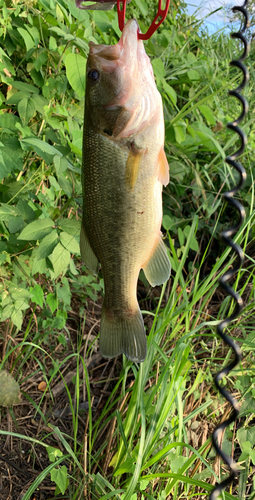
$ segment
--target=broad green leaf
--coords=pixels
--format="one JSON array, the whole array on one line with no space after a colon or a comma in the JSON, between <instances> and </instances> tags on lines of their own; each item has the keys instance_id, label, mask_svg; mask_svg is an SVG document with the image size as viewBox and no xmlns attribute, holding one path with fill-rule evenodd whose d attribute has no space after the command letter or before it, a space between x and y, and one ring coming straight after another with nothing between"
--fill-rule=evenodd
<instances>
[{"instance_id":1,"label":"broad green leaf","mask_svg":"<svg viewBox=\"0 0 255 500\"><path fill-rule=\"evenodd\" d=\"M32 290L31 288L31 298L32 302L34 302L42 308L43 306L43 299L44 295L43 290L39 284L36 284Z\"/></svg>"},{"instance_id":2,"label":"broad green leaf","mask_svg":"<svg viewBox=\"0 0 255 500\"><path fill-rule=\"evenodd\" d=\"M19 385L11 374L5 370L1 370L0 373L0 405L7 407L20 403L20 390Z\"/></svg>"},{"instance_id":3,"label":"broad green leaf","mask_svg":"<svg viewBox=\"0 0 255 500\"><path fill-rule=\"evenodd\" d=\"M22 28L17 28L18 31L22 37L24 41L26 46L26 50L28 51L33 48L35 48L35 44L33 39L29 33L28 32L28 31Z\"/></svg>"},{"instance_id":4,"label":"broad green leaf","mask_svg":"<svg viewBox=\"0 0 255 500\"><path fill-rule=\"evenodd\" d=\"M30 120L33 116L35 112L35 105L32 98L28 97L21 100L18 104L18 112L24 126L27 125Z\"/></svg>"},{"instance_id":5,"label":"broad green leaf","mask_svg":"<svg viewBox=\"0 0 255 500\"><path fill-rule=\"evenodd\" d=\"M181 246L183 246L185 242L185 239L184 234L181 228L179 226L178 231L178 238Z\"/></svg>"},{"instance_id":6,"label":"broad green leaf","mask_svg":"<svg viewBox=\"0 0 255 500\"><path fill-rule=\"evenodd\" d=\"M209 124L214 125L216 122L214 115L210 107L204 104L201 105L197 107L206 119Z\"/></svg>"},{"instance_id":7,"label":"broad green leaf","mask_svg":"<svg viewBox=\"0 0 255 500\"><path fill-rule=\"evenodd\" d=\"M65 232L62 232L60 235L60 240L65 249L71 252L72 253L80 253L80 248L79 244L73 235L71 235Z\"/></svg>"},{"instance_id":8,"label":"broad green leaf","mask_svg":"<svg viewBox=\"0 0 255 500\"><path fill-rule=\"evenodd\" d=\"M13 308L12 314L11 314L10 318L14 325L20 330L21 330L23 321L23 317L22 310L20 309Z\"/></svg>"},{"instance_id":9,"label":"broad green leaf","mask_svg":"<svg viewBox=\"0 0 255 500\"><path fill-rule=\"evenodd\" d=\"M38 260L41 259L48 257L53 251L58 242L58 234L56 230L54 230L51 232L43 238L39 246L36 251L36 256Z\"/></svg>"},{"instance_id":10,"label":"broad green leaf","mask_svg":"<svg viewBox=\"0 0 255 500\"><path fill-rule=\"evenodd\" d=\"M7 222L11 220L14 216L15 217L19 215L18 209L14 206L9 205L5 204L1 204L0 209L0 220L3 220Z\"/></svg>"},{"instance_id":11,"label":"broad green leaf","mask_svg":"<svg viewBox=\"0 0 255 500\"><path fill-rule=\"evenodd\" d=\"M185 140L186 136L186 127L187 127L185 122L178 122L178 123L173 125L174 130L175 134L176 141L179 143L181 143Z\"/></svg>"},{"instance_id":12,"label":"broad green leaf","mask_svg":"<svg viewBox=\"0 0 255 500\"><path fill-rule=\"evenodd\" d=\"M46 303L49 307L51 311L52 315L54 313L57 308L58 302L56 295L53 293L48 293L46 299Z\"/></svg>"},{"instance_id":13,"label":"broad green leaf","mask_svg":"<svg viewBox=\"0 0 255 500\"><path fill-rule=\"evenodd\" d=\"M42 259L38 260L37 258L33 258L32 265L32 275L39 273L41 274L46 272L47 271L49 266L48 265L46 261L46 259Z\"/></svg>"},{"instance_id":14,"label":"broad green leaf","mask_svg":"<svg viewBox=\"0 0 255 500\"><path fill-rule=\"evenodd\" d=\"M16 105L25 98L29 98L31 94L27 92L21 91L17 91L19 92L15 92L7 101L7 104L14 105Z\"/></svg>"},{"instance_id":15,"label":"broad green leaf","mask_svg":"<svg viewBox=\"0 0 255 500\"><path fill-rule=\"evenodd\" d=\"M2 140L2 144L0 146L0 181L6 176L11 173L15 170L22 170L23 166L23 160L24 153L21 148L18 139L15 137L11 137L6 140Z\"/></svg>"},{"instance_id":16,"label":"broad green leaf","mask_svg":"<svg viewBox=\"0 0 255 500\"><path fill-rule=\"evenodd\" d=\"M167 230L169 230L173 224L173 221L170 216L166 214L166 215L163 216L162 223L163 227Z\"/></svg>"},{"instance_id":17,"label":"broad green leaf","mask_svg":"<svg viewBox=\"0 0 255 500\"><path fill-rule=\"evenodd\" d=\"M70 261L70 252L64 248L62 244L60 242L55 248L53 251L51 258L54 271L56 279L62 272L66 271L68 265Z\"/></svg>"},{"instance_id":18,"label":"broad green leaf","mask_svg":"<svg viewBox=\"0 0 255 500\"><path fill-rule=\"evenodd\" d=\"M165 70L164 65L161 58L156 58L151 61L152 66L154 71L155 77L159 79L159 80L163 80L165 75Z\"/></svg>"},{"instance_id":19,"label":"broad green leaf","mask_svg":"<svg viewBox=\"0 0 255 500\"><path fill-rule=\"evenodd\" d=\"M55 167L57 175L59 175L64 172L65 172L68 167L68 162L66 158L64 157L60 157L56 155L55 155L53 159L53 160Z\"/></svg>"},{"instance_id":20,"label":"broad green leaf","mask_svg":"<svg viewBox=\"0 0 255 500\"><path fill-rule=\"evenodd\" d=\"M80 233L81 227L81 222L76 220L77 219L61 219L57 221L58 226L65 232L72 235L76 235Z\"/></svg>"},{"instance_id":21,"label":"broad green leaf","mask_svg":"<svg viewBox=\"0 0 255 500\"><path fill-rule=\"evenodd\" d=\"M19 231L23 228L24 225L24 221L22 217L20 216L16 217L14 217L9 220L8 226L10 233L15 233Z\"/></svg>"},{"instance_id":22,"label":"broad green leaf","mask_svg":"<svg viewBox=\"0 0 255 500\"><path fill-rule=\"evenodd\" d=\"M71 86L80 98L85 96L85 91L86 69L86 59L79 54L73 53L69 53L66 57L64 61L65 62L67 77L69 82Z\"/></svg>"},{"instance_id":23,"label":"broad green leaf","mask_svg":"<svg viewBox=\"0 0 255 500\"><path fill-rule=\"evenodd\" d=\"M36 216L34 210L28 205L27 201L20 199L19 200L16 207L18 211L18 212L24 220L29 221L30 221L36 218L34 217ZM8 205L6 206L11 206L9 205ZM1 212L1 207L0 210Z\"/></svg>"},{"instance_id":24,"label":"broad green leaf","mask_svg":"<svg viewBox=\"0 0 255 500\"><path fill-rule=\"evenodd\" d=\"M62 451L57 448L56 448L49 446L46 448L49 458L49 459L51 462L55 462L59 457L63 456L63 455Z\"/></svg>"},{"instance_id":25,"label":"broad green leaf","mask_svg":"<svg viewBox=\"0 0 255 500\"><path fill-rule=\"evenodd\" d=\"M22 141L20 142L25 143L33 147L35 147L44 152L51 155L57 155L61 157L63 156L61 152L57 150L57 149L46 142L36 138L32 137L30 138L20 140Z\"/></svg>"},{"instance_id":26,"label":"broad green leaf","mask_svg":"<svg viewBox=\"0 0 255 500\"><path fill-rule=\"evenodd\" d=\"M174 89L167 83L165 79L162 80L163 84L163 88L168 96L170 98L174 105L176 105L177 101L177 95Z\"/></svg>"},{"instance_id":27,"label":"broad green leaf","mask_svg":"<svg viewBox=\"0 0 255 500\"><path fill-rule=\"evenodd\" d=\"M33 94L33 100L35 108L39 113L44 114L44 107L48 105L48 101L41 95Z\"/></svg>"},{"instance_id":28,"label":"broad green leaf","mask_svg":"<svg viewBox=\"0 0 255 500\"><path fill-rule=\"evenodd\" d=\"M58 300L63 300L64 304L66 305L70 305L71 299L71 293L69 283L66 277L63 277L61 281L62 282L62 286L59 282L57 285L57 292Z\"/></svg>"},{"instance_id":29,"label":"broad green leaf","mask_svg":"<svg viewBox=\"0 0 255 500\"><path fill-rule=\"evenodd\" d=\"M52 219L48 218L43 218L45 219L39 219L35 221L32 222L26 226L19 236L18 239L27 240L35 240L40 239L44 237L51 232L52 232L54 226L54 222Z\"/></svg>"},{"instance_id":30,"label":"broad green leaf","mask_svg":"<svg viewBox=\"0 0 255 500\"><path fill-rule=\"evenodd\" d=\"M134 472L135 468L134 458L132 457L126 459L114 473L114 476L118 476L123 474L126 473L130 473L132 474Z\"/></svg>"},{"instance_id":31,"label":"broad green leaf","mask_svg":"<svg viewBox=\"0 0 255 500\"><path fill-rule=\"evenodd\" d=\"M31 93L39 94L39 89L36 87L30 84L22 82L23 81L13 81L12 84L12 86L18 90L26 92Z\"/></svg>"},{"instance_id":32,"label":"broad green leaf","mask_svg":"<svg viewBox=\"0 0 255 500\"><path fill-rule=\"evenodd\" d=\"M37 47L40 41L40 37L38 29L34 26L31 26L27 25L26 28L34 40L34 44L36 48Z\"/></svg>"},{"instance_id":33,"label":"broad green leaf","mask_svg":"<svg viewBox=\"0 0 255 500\"><path fill-rule=\"evenodd\" d=\"M195 70L192 69L187 72L188 76L191 81L196 80L200 80L200 74Z\"/></svg>"},{"instance_id":34,"label":"broad green leaf","mask_svg":"<svg viewBox=\"0 0 255 500\"><path fill-rule=\"evenodd\" d=\"M20 121L18 117L10 113L5 113L2 115L0 115L0 126L4 131L7 130L15 131L16 133L16 123Z\"/></svg>"},{"instance_id":35,"label":"broad green leaf","mask_svg":"<svg viewBox=\"0 0 255 500\"><path fill-rule=\"evenodd\" d=\"M67 473L67 469L66 466L61 466L59 469L55 468L51 470L51 481L55 482L63 495L68 485Z\"/></svg>"}]
</instances>

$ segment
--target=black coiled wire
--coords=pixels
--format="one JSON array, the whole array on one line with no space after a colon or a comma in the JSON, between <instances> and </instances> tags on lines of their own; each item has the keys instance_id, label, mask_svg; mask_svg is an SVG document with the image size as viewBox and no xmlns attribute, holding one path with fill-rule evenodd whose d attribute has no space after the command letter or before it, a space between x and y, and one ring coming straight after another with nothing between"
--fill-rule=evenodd
<instances>
[{"instance_id":1,"label":"black coiled wire","mask_svg":"<svg viewBox=\"0 0 255 500\"><path fill-rule=\"evenodd\" d=\"M220 381L241 361L241 351L239 346L229 337L223 332L229 323L236 319L239 315L243 307L243 301L240 296L228 283L242 266L244 258L243 250L239 245L233 242L232 238L243 224L245 217L245 213L244 208L240 202L234 198L236 194L242 187L246 179L246 172L243 166L236 160L244 151L247 140L246 136L239 126L240 123L246 115L248 111L248 102L240 93L244 88L248 82L249 76L247 69L243 63L248 54L248 43L244 35L245 31L248 27L249 23L247 10L248 0L246 0L242 6L237 6L232 9L233 12L241 12L244 17L244 22L243 26L238 33L231 34L231 37L241 40L244 45L244 51L241 57L237 60L231 61L230 65L241 69L243 75L243 79L237 90L229 91L229 95L237 98L240 102L242 106L242 111L239 117L234 121L227 124L227 127L237 133L241 140L241 146L235 153L227 157L225 161L237 170L240 176L238 185L223 194L224 199L239 212L239 219L235 226L222 232L221 236L225 243L235 251L238 257L238 263L235 268L229 270L219 280L220 285L236 302L235 308L233 313L219 324L217 328L217 332L224 342L232 348L235 356L234 360L227 366L222 369L215 377L215 385L220 393L230 404L232 408L232 412L229 418L216 427L212 435L212 441L217 453L230 468L230 475L223 481L215 486L210 495L208 500L216 500L217 498L227 486L231 484L233 480L238 474L237 465L233 458L223 452L218 442L218 438L222 436L225 429L233 422L237 419L239 413L238 402L225 388L220 385Z\"/></svg>"}]
</instances>

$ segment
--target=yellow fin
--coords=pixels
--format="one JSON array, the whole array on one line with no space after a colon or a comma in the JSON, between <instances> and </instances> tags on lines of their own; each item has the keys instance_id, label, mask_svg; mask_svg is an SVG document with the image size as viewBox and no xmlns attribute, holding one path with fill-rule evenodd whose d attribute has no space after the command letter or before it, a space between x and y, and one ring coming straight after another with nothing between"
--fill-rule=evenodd
<instances>
[{"instance_id":1,"label":"yellow fin","mask_svg":"<svg viewBox=\"0 0 255 500\"><path fill-rule=\"evenodd\" d=\"M159 181L165 186L169 183L169 167L165 152L163 148L163 146L160 150L158 158L158 171L157 176Z\"/></svg>"},{"instance_id":2,"label":"yellow fin","mask_svg":"<svg viewBox=\"0 0 255 500\"><path fill-rule=\"evenodd\" d=\"M129 155L127 160L125 172L125 182L128 189L132 191L134 188L137 180L140 167L145 153L146 149L139 150L134 147L136 146L131 146Z\"/></svg>"},{"instance_id":3,"label":"yellow fin","mask_svg":"<svg viewBox=\"0 0 255 500\"><path fill-rule=\"evenodd\" d=\"M92 249L89 241L84 228L83 221L81 227L80 242L80 246L81 256L85 264L92 272L96 274L98 271L98 264L99 266L98 260Z\"/></svg>"}]
</instances>

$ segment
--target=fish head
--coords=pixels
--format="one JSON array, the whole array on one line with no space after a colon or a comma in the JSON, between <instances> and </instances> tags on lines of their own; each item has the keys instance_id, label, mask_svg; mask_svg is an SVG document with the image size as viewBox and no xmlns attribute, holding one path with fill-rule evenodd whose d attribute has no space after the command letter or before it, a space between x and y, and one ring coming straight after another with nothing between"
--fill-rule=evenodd
<instances>
[{"instance_id":1,"label":"fish head","mask_svg":"<svg viewBox=\"0 0 255 500\"><path fill-rule=\"evenodd\" d=\"M112 46L98 45L92 42L89 43L90 50L87 63L86 100L87 115L95 128L100 132L109 131L107 133L115 138L125 138L146 127L157 114L162 113L162 102L160 94L157 90L150 60L145 51L142 40L138 40L138 25L136 20L129 20L124 27L121 38L117 44Z\"/></svg>"}]
</instances>

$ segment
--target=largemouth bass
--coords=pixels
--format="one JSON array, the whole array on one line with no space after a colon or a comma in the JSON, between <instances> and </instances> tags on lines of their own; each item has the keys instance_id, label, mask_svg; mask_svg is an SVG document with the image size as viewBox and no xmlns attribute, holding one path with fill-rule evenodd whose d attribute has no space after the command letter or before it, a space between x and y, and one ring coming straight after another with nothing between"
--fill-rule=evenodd
<instances>
[{"instance_id":1,"label":"largemouth bass","mask_svg":"<svg viewBox=\"0 0 255 500\"><path fill-rule=\"evenodd\" d=\"M137 39L138 27L136 20L129 20L125 26L119 43L113 46L99 45L90 42L90 50L87 62L87 70L83 148L83 185L84 205L80 247L83 260L92 271L96 273L100 261L105 283L105 295L102 311L100 334L100 349L103 357L114 357L123 352L132 361L141 362L145 359L147 347L144 325L137 299L137 282L141 267L152 286L163 284L170 277L170 263L160 230L162 217L162 184L167 185L169 181L169 169L164 150L164 125L162 100L156 86L150 61L146 54L142 41Z\"/></svg>"}]
</instances>

